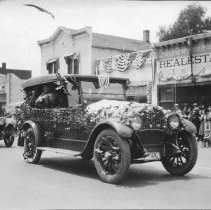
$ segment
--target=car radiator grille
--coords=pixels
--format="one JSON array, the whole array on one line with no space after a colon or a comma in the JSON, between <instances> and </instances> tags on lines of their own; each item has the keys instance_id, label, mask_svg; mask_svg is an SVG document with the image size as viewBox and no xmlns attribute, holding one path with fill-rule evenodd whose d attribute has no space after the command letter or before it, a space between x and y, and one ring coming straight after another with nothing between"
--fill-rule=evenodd
<instances>
[{"instance_id":1,"label":"car radiator grille","mask_svg":"<svg viewBox=\"0 0 211 210\"><path fill-rule=\"evenodd\" d=\"M142 120L142 124L141 128L137 131L136 130L136 134L139 140L140 144L146 146L161 145L163 142L165 138L166 134L166 125L167 125L165 117L163 114L159 112L160 113L145 113L145 115L140 116Z\"/></svg>"},{"instance_id":2,"label":"car radiator grille","mask_svg":"<svg viewBox=\"0 0 211 210\"><path fill-rule=\"evenodd\" d=\"M163 130L157 129L147 129L145 130L140 130L136 132L136 134L138 138L141 145L146 146L160 145L164 142L166 135L166 134Z\"/></svg>"},{"instance_id":3,"label":"car radiator grille","mask_svg":"<svg viewBox=\"0 0 211 210\"><path fill-rule=\"evenodd\" d=\"M150 129L157 129L164 130L166 127L166 120L163 114L159 113L155 114L146 114L141 116L142 121L142 125L141 130Z\"/></svg>"}]
</instances>

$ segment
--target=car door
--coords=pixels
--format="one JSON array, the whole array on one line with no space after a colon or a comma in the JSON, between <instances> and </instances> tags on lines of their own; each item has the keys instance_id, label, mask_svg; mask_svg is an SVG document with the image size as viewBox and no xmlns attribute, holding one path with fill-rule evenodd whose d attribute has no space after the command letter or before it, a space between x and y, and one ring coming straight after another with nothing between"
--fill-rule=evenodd
<instances>
[{"instance_id":1,"label":"car door","mask_svg":"<svg viewBox=\"0 0 211 210\"><path fill-rule=\"evenodd\" d=\"M62 148L64 149L68 149L81 151L84 147L88 138L85 127L86 123L85 113L85 109L83 105L81 104L80 103L80 94L79 85L76 85L70 82L67 85L67 89L69 93L68 98L68 107L60 109L61 117L65 118L66 123L57 124L56 128L55 129L55 141L56 147Z\"/></svg>"}]
</instances>

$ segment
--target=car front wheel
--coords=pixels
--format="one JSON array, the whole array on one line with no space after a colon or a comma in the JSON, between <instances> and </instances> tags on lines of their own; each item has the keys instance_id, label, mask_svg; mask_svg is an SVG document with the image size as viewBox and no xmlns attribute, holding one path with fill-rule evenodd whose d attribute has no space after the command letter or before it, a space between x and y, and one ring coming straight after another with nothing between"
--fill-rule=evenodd
<instances>
[{"instance_id":1,"label":"car front wheel","mask_svg":"<svg viewBox=\"0 0 211 210\"><path fill-rule=\"evenodd\" d=\"M37 138L39 138L39 132L38 134L37 129L30 126L28 128L24 130L24 153L23 155L25 160L30 163L34 163L34 164L38 163L41 157L42 151L37 149Z\"/></svg>"},{"instance_id":2,"label":"car front wheel","mask_svg":"<svg viewBox=\"0 0 211 210\"><path fill-rule=\"evenodd\" d=\"M10 126L6 128L4 138L4 142L6 147L11 147L14 141L14 127L12 126Z\"/></svg>"},{"instance_id":3,"label":"car front wheel","mask_svg":"<svg viewBox=\"0 0 211 210\"><path fill-rule=\"evenodd\" d=\"M127 173L131 162L131 155L128 141L127 140L120 137L117 132L112 129L106 129L99 134L94 145L94 155L93 153L95 167L101 179L105 182L115 184L119 183Z\"/></svg>"},{"instance_id":4,"label":"car front wheel","mask_svg":"<svg viewBox=\"0 0 211 210\"><path fill-rule=\"evenodd\" d=\"M177 145L179 150L175 153L166 155L166 156L162 158L162 163L165 169L170 173L174 175L184 175L188 173L194 166L196 162L198 153L197 145L195 137L193 135L183 132L182 132L178 134L177 139Z\"/></svg>"}]
</instances>

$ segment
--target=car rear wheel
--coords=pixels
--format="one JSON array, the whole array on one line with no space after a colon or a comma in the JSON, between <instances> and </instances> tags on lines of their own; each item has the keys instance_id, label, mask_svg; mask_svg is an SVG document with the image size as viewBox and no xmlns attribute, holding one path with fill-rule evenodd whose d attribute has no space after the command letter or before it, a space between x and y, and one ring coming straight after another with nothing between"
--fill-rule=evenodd
<instances>
[{"instance_id":1,"label":"car rear wheel","mask_svg":"<svg viewBox=\"0 0 211 210\"><path fill-rule=\"evenodd\" d=\"M131 155L128 141L127 140L120 137L117 132L112 129L106 129L99 134L94 145L94 163L99 176L105 182L115 184L119 183L127 173L131 162Z\"/></svg>"},{"instance_id":2,"label":"car rear wheel","mask_svg":"<svg viewBox=\"0 0 211 210\"><path fill-rule=\"evenodd\" d=\"M10 126L6 128L4 136L4 142L6 147L11 147L14 141L14 127L10 125Z\"/></svg>"},{"instance_id":3,"label":"car rear wheel","mask_svg":"<svg viewBox=\"0 0 211 210\"><path fill-rule=\"evenodd\" d=\"M25 160L30 163L34 163L35 164L39 162L40 158L41 158L42 150L38 150L37 147L38 143L40 139L39 134L39 132L36 127L34 129L31 125L24 130L24 153L23 155Z\"/></svg>"},{"instance_id":4,"label":"car rear wheel","mask_svg":"<svg viewBox=\"0 0 211 210\"><path fill-rule=\"evenodd\" d=\"M184 175L188 173L194 166L196 162L198 154L198 152L196 140L194 136L190 134L183 132L182 132L178 134L177 139L177 145L179 149L178 152L171 154L169 154L162 158L162 163L165 169L170 173L174 175Z\"/></svg>"}]
</instances>

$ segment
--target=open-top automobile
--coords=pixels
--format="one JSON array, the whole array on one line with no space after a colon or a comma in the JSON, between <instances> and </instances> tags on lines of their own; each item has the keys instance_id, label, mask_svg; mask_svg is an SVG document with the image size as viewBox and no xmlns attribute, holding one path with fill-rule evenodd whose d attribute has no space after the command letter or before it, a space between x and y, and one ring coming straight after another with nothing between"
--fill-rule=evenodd
<instances>
[{"instance_id":1,"label":"open-top automobile","mask_svg":"<svg viewBox=\"0 0 211 210\"><path fill-rule=\"evenodd\" d=\"M15 126L16 124L15 119L9 116L1 116L0 119L0 140L3 140L6 147L11 147L13 145L14 141L14 138L15 134L14 136Z\"/></svg>"},{"instance_id":2,"label":"open-top automobile","mask_svg":"<svg viewBox=\"0 0 211 210\"><path fill-rule=\"evenodd\" d=\"M149 104L126 101L126 93L129 83L128 79L111 77L98 76L70 75L62 76L58 74L56 75L48 75L30 79L23 84L23 89L25 93L25 101L20 110L17 116L23 123L20 127L18 145L24 147L24 158L30 163L38 163L41 157L42 151L49 151L66 154L75 157L80 157L86 160L93 159L96 170L101 179L108 183L119 183L127 173L131 164L140 163L144 163L152 161L161 161L165 169L170 173L174 175L183 175L189 172L195 165L197 158L197 146L194 134L196 130L195 126L189 121L185 119L181 119L176 113L168 113L160 107ZM51 86L51 92L42 93L46 85ZM47 94L50 100L45 100Z\"/></svg>"}]
</instances>

